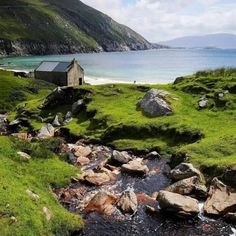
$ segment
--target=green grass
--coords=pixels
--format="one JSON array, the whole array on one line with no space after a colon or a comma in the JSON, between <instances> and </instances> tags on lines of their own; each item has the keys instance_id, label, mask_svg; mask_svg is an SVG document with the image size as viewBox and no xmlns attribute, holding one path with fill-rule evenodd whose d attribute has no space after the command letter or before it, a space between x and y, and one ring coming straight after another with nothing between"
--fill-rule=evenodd
<instances>
[{"instance_id":1,"label":"green grass","mask_svg":"<svg viewBox=\"0 0 236 236\"><path fill-rule=\"evenodd\" d=\"M55 155L47 158L42 154L41 158L32 156L32 160L26 161L22 160L16 153L18 150L10 139L6 137L0 137L0 184L1 188L0 195L0 232L1 236L10 236L14 235L19 236L52 235L67 235L74 230L82 227L83 223L79 216L74 215L70 213L59 204L52 192L51 186L63 186L69 183L71 176L78 173L80 171L60 160ZM37 194L41 198L37 201L33 200L26 192L27 188ZM52 218L48 221L43 212L43 207L47 207L52 212ZM11 218L16 217L16 221Z\"/></svg>"}]
</instances>

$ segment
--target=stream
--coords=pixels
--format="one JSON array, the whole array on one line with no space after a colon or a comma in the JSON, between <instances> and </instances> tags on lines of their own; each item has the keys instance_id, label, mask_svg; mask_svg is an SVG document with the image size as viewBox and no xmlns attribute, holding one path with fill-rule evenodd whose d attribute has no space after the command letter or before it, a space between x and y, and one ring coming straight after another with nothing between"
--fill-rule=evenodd
<instances>
[{"instance_id":1,"label":"stream","mask_svg":"<svg viewBox=\"0 0 236 236\"><path fill-rule=\"evenodd\" d=\"M72 236L114 236L120 235L125 236L140 235L181 236L196 236L200 235L215 236L236 236L236 231L232 225L225 223L222 219L215 220L205 217L201 212L197 218L189 219L179 219L172 215L164 215L159 209L158 203L153 196L157 192L164 189L172 183L168 176L170 169L169 165L164 158L156 158L154 159L144 159L144 163L148 166L149 170L148 174L144 176L140 176L132 175L120 172L119 166L112 166L116 174L116 179L100 186L90 184L80 180L75 180L68 186L64 188L54 190L60 202L65 208L74 213L79 214L83 217L85 224L83 231L74 232ZM133 189L138 199L138 210L133 214L123 214L118 208L114 214L106 215L98 211L87 212L86 206L95 194L102 190L111 194L119 196L127 187ZM106 158L103 151L98 152L90 159L90 163L82 166L82 172L90 170L97 170L101 165L106 167ZM147 210L147 205L157 210L154 213ZM199 203L199 208L203 208L203 203ZM142 158L144 156L138 156Z\"/></svg>"}]
</instances>

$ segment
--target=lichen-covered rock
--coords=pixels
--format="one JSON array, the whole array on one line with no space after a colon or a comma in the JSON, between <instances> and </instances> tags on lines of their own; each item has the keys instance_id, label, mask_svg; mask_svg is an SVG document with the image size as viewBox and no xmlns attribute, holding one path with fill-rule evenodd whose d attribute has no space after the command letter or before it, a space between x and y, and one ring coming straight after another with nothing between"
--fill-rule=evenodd
<instances>
[{"instance_id":1,"label":"lichen-covered rock","mask_svg":"<svg viewBox=\"0 0 236 236\"><path fill-rule=\"evenodd\" d=\"M188 163L181 163L172 170L171 169L170 175L173 180L176 181L182 180L188 178L195 176L199 176L197 177L202 178L201 172L195 168L194 168L192 164Z\"/></svg>"},{"instance_id":2,"label":"lichen-covered rock","mask_svg":"<svg viewBox=\"0 0 236 236\"><path fill-rule=\"evenodd\" d=\"M136 195L134 192L134 190L130 188L129 188L123 192L118 202L117 201L117 206L120 208L123 213L128 213L132 214L136 212L137 211L138 203Z\"/></svg>"},{"instance_id":3,"label":"lichen-covered rock","mask_svg":"<svg viewBox=\"0 0 236 236\"><path fill-rule=\"evenodd\" d=\"M157 200L158 201L161 208L163 210L167 212L172 213L180 217L186 218L195 216L199 213L199 209L198 202L197 200L187 196L183 196L179 194L173 193L166 191L160 191L158 195Z\"/></svg>"},{"instance_id":4,"label":"lichen-covered rock","mask_svg":"<svg viewBox=\"0 0 236 236\"><path fill-rule=\"evenodd\" d=\"M172 110L168 103L162 98L169 94L168 93L168 92L162 90L152 89L150 90L149 90L140 102L140 107L144 113L151 117L157 117L170 114L172 113Z\"/></svg>"},{"instance_id":5,"label":"lichen-covered rock","mask_svg":"<svg viewBox=\"0 0 236 236\"><path fill-rule=\"evenodd\" d=\"M225 184L220 181L216 178L215 177L212 181L208 195L207 201L205 202L204 207L204 213L208 215L217 216L221 216L227 214L227 213L236 211L236 193L232 193Z\"/></svg>"}]
</instances>

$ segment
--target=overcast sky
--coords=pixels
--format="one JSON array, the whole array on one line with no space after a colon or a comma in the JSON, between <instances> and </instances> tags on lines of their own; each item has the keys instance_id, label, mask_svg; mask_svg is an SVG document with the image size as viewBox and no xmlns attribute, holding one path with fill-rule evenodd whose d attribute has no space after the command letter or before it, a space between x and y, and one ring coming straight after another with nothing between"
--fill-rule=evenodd
<instances>
[{"instance_id":1,"label":"overcast sky","mask_svg":"<svg viewBox=\"0 0 236 236\"><path fill-rule=\"evenodd\" d=\"M152 42L157 42L183 36L192 35L198 35L216 33L236 33L236 0L81 0L85 3L107 14L117 21L130 27Z\"/></svg>"}]
</instances>

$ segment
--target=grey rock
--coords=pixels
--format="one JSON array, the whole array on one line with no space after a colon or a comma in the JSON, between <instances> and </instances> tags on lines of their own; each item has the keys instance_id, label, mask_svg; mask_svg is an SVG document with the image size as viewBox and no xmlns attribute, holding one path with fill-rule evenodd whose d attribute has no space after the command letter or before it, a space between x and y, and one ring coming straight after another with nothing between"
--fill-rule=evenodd
<instances>
[{"instance_id":1,"label":"grey rock","mask_svg":"<svg viewBox=\"0 0 236 236\"><path fill-rule=\"evenodd\" d=\"M125 164L129 162L131 159L132 161L132 157L126 152L125 151L121 152L114 150L112 154L112 159L120 163Z\"/></svg>"},{"instance_id":2,"label":"grey rock","mask_svg":"<svg viewBox=\"0 0 236 236\"><path fill-rule=\"evenodd\" d=\"M194 176L187 179L181 180L171 185L164 190L167 191L180 194L183 195L190 195L194 190L199 181L199 178L196 176Z\"/></svg>"},{"instance_id":3,"label":"grey rock","mask_svg":"<svg viewBox=\"0 0 236 236\"><path fill-rule=\"evenodd\" d=\"M60 122L59 121L59 117L60 116L56 115L52 124L53 126L57 127L61 126Z\"/></svg>"},{"instance_id":4,"label":"grey rock","mask_svg":"<svg viewBox=\"0 0 236 236\"><path fill-rule=\"evenodd\" d=\"M77 115L79 111L83 108L84 104L84 100L82 99L79 100L74 103L73 102L72 109L72 113L73 115Z\"/></svg>"},{"instance_id":5,"label":"grey rock","mask_svg":"<svg viewBox=\"0 0 236 236\"><path fill-rule=\"evenodd\" d=\"M31 159L31 156L28 154L24 152L19 152L21 151L17 152L18 155L24 159L29 160Z\"/></svg>"},{"instance_id":6,"label":"grey rock","mask_svg":"<svg viewBox=\"0 0 236 236\"><path fill-rule=\"evenodd\" d=\"M144 157L148 159L161 158L160 154L158 152L154 151L149 153Z\"/></svg>"},{"instance_id":7,"label":"grey rock","mask_svg":"<svg viewBox=\"0 0 236 236\"><path fill-rule=\"evenodd\" d=\"M194 217L194 216L198 215L199 211L198 201L197 200L187 196L183 196L179 194L166 191L160 191L158 195L157 200L162 210L172 213L182 218Z\"/></svg>"},{"instance_id":8,"label":"grey rock","mask_svg":"<svg viewBox=\"0 0 236 236\"><path fill-rule=\"evenodd\" d=\"M51 124L47 124L39 130L38 134L38 138L44 139L54 137L55 130L53 126Z\"/></svg>"},{"instance_id":9,"label":"grey rock","mask_svg":"<svg viewBox=\"0 0 236 236\"><path fill-rule=\"evenodd\" d=\"M199 108L201 108L201 109L206 107L208 102L208 99L204 99L204 100L199 101Z\"/></svg>"},{"instance_id":10,"label":"grey rock","mask_svg":"<svg viewBox=\"0 0 236 236\"><path fill-rule=\"evenodd\" d=\"M65 119L63 123L63 125L67 125L69 123L73 120L72 114L69 110L66 114Z\"/></svg>"},{"instance_id":11,"label":"grey rock","mask_svg":"<svg viewBox=\"0 0 236 236\"><path fill-rule=\"evenodd\" d=\"M168 92L162 90L152 89L150 90L149 90L140 102L140 107L144 113L145 112L148 116L153 117L157 117L170 114L172 113L172 110L169 105L163 98L164 97L169 94L168 93Z\"/></svg>"},{"instance_id":12,"label":"grey rock","mask_svg":"<svg viewBox=\"0 0 236 236\"><path fill-rule=\"evenodd\" d=\"M194 168L192 164L188 163L181 163L172 170L171 169L170 175L173 180L176 181L182 180L188 178L195 176L197 176L201 179L202 177L201 172L195 168Z\"/></svg>"}]
</instances>

